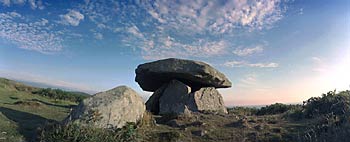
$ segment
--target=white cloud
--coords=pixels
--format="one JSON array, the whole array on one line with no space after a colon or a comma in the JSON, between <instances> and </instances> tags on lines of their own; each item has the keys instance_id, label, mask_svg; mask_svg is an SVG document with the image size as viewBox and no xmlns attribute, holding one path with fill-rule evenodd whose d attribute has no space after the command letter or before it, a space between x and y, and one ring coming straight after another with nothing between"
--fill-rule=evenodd
<instances>
[{"instance_id":1,"label":"white cloud","mask_svg":"<svg viewBox=\"0 0 350 142\"><path fill-rule=\"evenodd\" d=\"M5 6L10 6L11 2L10 0L0 0L1 3Z\"/></svg>"},{"instance_id":2,"label":"white cloud","mask_svg":"<svg viewBox=\"0 0 350 142\"><path fill-rule=\"evenodd\" d=\"M102 29L128 35L123 36L121 40L125 46L129 46L136 51L141 51L142 56L147 59L157 59L165 57L210 57L222 55L232 52L231 43L224 37L235 35L236 30L249 32L253 30L259 30L269 28L276 22L281 19L284 12L285 0L271 0L267 1L247 0L238 0L217 2L213 1L204 1L200 0L196 1L169 1L165 0L145 1L135 1L136 5L112 0L86 0L84 4L79 5L79 9L86 18L96 24L96 29ZM254 47L250 49L243 49L232 51L239 56L245 56L264 51L262 47ZM254 66L265 66L258 64Z\"/></svg>"},{"instance_id":3,"label":"white cloud","mask_svg":"<svg viewBox=\"0 0 350 142\"><path fill-rule=\"evenodd\" d=\"M37 8L41 10L44 9L44 6L42 1L40 0L28 0L28 2L30 6L32 9L36 9Z\"/></svg>"},{"instance_id":4,"label":"white cloud","mask_svg":"<svg viewBox=\"0 0 350 142\"><path fill-rule=\"evenodd\" d=\"M246 65L246 62L240 61L228 61L223 64L223 65L227 67L242 67Z\"/></svg>"},{"instance_id":5,"label":"white cloud","mask_svg":"<svg viewBox=\"0 0 350 142\"><path fill-rule=\"evenodd\" d=\"M78 26L81 21L84 20L84 15L79 12L80 11L73 10L69 10L69 12L68 13L63 15L59 15L59 16L61 19L60 23L61 23L65 25Z\"/></svg>"},{"instance_id":6,"label":"white cloud","mask_svg":"<svg viewBox=\"0 0 350 142\"><path fill-rule=\"evenodd\" d=\"M314 61L312 62L318 63L322 63L322 59L321 59L318 57L312 57L310 58Z\"/></svg>"},{"instance_id":7,"label":"white cloud","mask_svg":"<svg viewBox=\"0 0 350 142\"><path fill-rule=\"evenodd\" d=\"M263 47L261 46L255 46L257 47L249 48L237 49L233 51L233 53L239 56L247 56L255 53L259 53L263 51Z\"/></svg>"},{"instance_id":8,"label":"white cloud","mask_svg":"<svg viewBox=\"0 0 350 142\"><path fill-rule=\"evenodd\" d=\"M146 40L142 42L139 45L142 50L142 54L143 58L149 60L156 59L160 59L172 57L211 57L219 55L222 55L226 53L227 44L224 40L218 41L211 41L201 40L195 41L191 43L183 43L174 39L170 37L166 37L168 38L155 38L159 40L157 41L144 39Z\"/></svg>"},{"instance_id":9,"label":"white cloud","mask_svg":"<svg viewBox=\"0 0 350 142\"><path fill-rule=\"evenodd\" d=\"M254 67L265 68L275 68L279 66L279 64L275 63L271 62L273 63L260 63L246 64L250 67Z\"/></svg>"},{"instance_id":10,"label":"white cloud","mask_svg":"<svg viewBox=\"0 0 350 142\"><path fill-rule=\"evenodd\" d=\"M227 61L229 62L225 62L223 65L227 67L251 67L266 68L275 68L279 66L279 64L277 63L272 62L268 63L251 63L244 61Z\"/></svg>"},{"instance_id":11,"label":"white cloud","mask_svg":"<svg viewBox=\"0 0 350 142\"><path fill-rule=\"evenodd\" d=\"M233 29L241 26L253 29L262 29L271 25L282 18L282 14L284 10L281 4L281 0L255 1L257 0L235 0L222 3L211 1L175 1L157 0L152 3L140 3L140 6L145 8L151 16L159 22L169 27L176 29L183 29L184 31L191 30L189 31L201 32L206 31L218 33L225 33L233 31Z\"/></svg>"},{"instance_id":12,"label":"white cloud","mask_svg":"<svg viewBox=\"0 0 350 142\"><path fill-rule=\"evenodd\" d=\"M47 19L36 20L33 22L28 22L28 20L20 14L15 12L8 12L6 13L0 13L0 37L9 41L15 44L19 47L24 49L37 51L43 53L50 53L59 51L63 48L62 43L63 39L59 35L59 33L53 30L52 26L48 26L49 22Z\"/></svg>"},{"instance_id":13,"label":"white cloud","mask_svg":"<svg viewBox=\"0 0 350 142\"><path fill-rule=\"evenodd\" d=\"M311 59L314 65L313 69L312 70L312 71L320 73L327 72L327 66L321 58L317 57L312 57L309 59Z\"/></svg>"},{"instance_id":14,"label":"white cloud","mask_svg":"<svg viewBox=\"0 0 350 142\"><path fill-rule=\"evenodd\" d=\"M257 84L257 75L255 74L248 74L244 76L245 77L241 79L238 84L238 87L251 87Z\"/></svg>"},{"instance_id":15,"label":"white cloud","mask_svg":"<svg viewBox=\"0 0 350 142\"><path fill-rule=\"evenodd\" d=\"M103 35L100 33L94 33L95 40L96 39L100 40L103 39Z\"/></svg>"},{"instance_id":16,"label":"white cloud","mask_svg":"<svg viewBox=\"0 0 350 142\"><path fill-rule=\"evenodd\" d=\"M139 38L143 39L144 37L142 33L140 31L137 26L134 25L130 27L127 29L127 33L128 32L137 37L138 38Z\"/></svg>"},{"instance_id":17,"label":"white cloud","mask_svg":"<svg viewBox=\"0 0 350 142\"><path fill-rule=\"evenodd\" d=\"M11 4L18 5L25 5L26 3L27 1L28 3L32 9L37 9L37 8L41 10L45 8L44 4L43 4L42 0L0 0L0 4L1 2L3 6L8 6L8 8Z\"/></svg>"}]
</instances>

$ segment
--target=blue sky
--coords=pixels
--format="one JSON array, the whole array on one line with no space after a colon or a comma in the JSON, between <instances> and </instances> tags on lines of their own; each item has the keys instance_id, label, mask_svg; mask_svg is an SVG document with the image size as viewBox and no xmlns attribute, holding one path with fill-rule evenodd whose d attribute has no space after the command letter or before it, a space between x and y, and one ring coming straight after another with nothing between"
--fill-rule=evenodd
<instances>
[{"instance_id":1,"label":"blue sky","mask_svg":"<svg viewBox=\"0 0 350 142\"><path fill-rule=\"evenodd\" d=\"M146 98L151 93L142 91L134 80L135 75L134 70L141 63L172 57L205 61L224 73L233 83L233 87L229 89L221 89L226 105L243 105L266 104L277 102L300 102L312 96L317 96L330 90L336 89L340 90L349 89L350 81L350 2L346 0L240 0L224 0L212 1L198 0L190 2L182 0L174 1L135 1L93 0L77 1L11 0L0 0L0 76L20 80L38 82L92 93L109 89L124 84L133 88Z\"/></svg>"}]
</instances>

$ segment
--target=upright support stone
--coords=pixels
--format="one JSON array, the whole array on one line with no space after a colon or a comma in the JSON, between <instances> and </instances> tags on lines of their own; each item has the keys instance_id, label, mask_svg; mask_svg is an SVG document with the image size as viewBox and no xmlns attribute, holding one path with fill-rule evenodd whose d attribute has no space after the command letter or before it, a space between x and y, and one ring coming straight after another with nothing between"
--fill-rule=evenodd
<instances>
[{"instance_id":1,"label":"upright support stone","mask_svg":"<svg viewBox=\"0 0 350 142\"><path fill-rule=\"evenodd\" d=\"M223 99L220 93L213 87L204 87L206 88L202 88L199 90L190 94L190 97L191 99L188 104L190 110L195 111L206 111L223 113L228 114L227 109L224 104Z\"/></svg>"},{"instance_id":2,"label":"upright support stone","mask_svg":"<svg viewBox=\"0 0 350 142\"><path fill-rule=\"evenodd\" d=\"M191 91L191 88L185 84L181 82L176 80L172 80L167 86L159 100L159 114L170 114L168 113L181 114L187 112L188 112L187 103L190 97L189 95Z\"/></svg>"}]
</instances>

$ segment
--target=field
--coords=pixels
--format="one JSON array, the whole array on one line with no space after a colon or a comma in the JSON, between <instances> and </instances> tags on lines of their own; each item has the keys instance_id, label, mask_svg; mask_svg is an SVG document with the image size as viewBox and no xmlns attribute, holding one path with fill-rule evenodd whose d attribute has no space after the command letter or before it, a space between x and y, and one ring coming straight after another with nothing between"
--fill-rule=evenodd
<instances>
[{"instance_id":1,"label":"field","mask_svg":"<svg viewBox=\"0 0 350 142\"><path fill-rule=\"evenodd\" d=\"M61 100L57 100L50 98L31 93L33 91L39 89L32 87L28 86L12 81L4 79L0 79L0 141L16 141L16 142L24 140L30 141L35 137L38 127L42 126L47 123L57 122L62 120L66 117L69 112L71 107L77 103L69 101Z\"/></svg>"}]
</instances>

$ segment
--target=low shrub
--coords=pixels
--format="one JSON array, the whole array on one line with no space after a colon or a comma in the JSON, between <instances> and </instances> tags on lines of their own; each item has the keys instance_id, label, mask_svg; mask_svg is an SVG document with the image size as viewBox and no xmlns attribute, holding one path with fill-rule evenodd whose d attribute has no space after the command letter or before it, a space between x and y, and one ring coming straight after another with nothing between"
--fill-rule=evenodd
<instances>
[{"instance_id":1,"label":"low shrub","mask_svg":"<svg viewBox=\"0 0 350 142\"><path fill-rule=\"evenodd\" d=\"M256 113L258 110L257 108L245 107L234 107L232 108L228 108L228 112L231 114L242 115L250 116L256 114Z\"/></svg>"},{"instance_id":2,"label":"low shrub","mask_svg":"<svg viewBox=\"0 0 350 142\"><path fill-rule=\"evenodd\" d=\"M350 134L350 92L349 90L336 93L336 90L334 90L322 95L321 97L313 97L303 102L302 108L287 113L290 118L294 118L299 119L307 118L313 124L308 125L303 132L298 135L299 141L325 141L330 142L347 141Z\"/></svg>"},{"instance_id":3,"label":"low shrub","mask_svg":"<svg viewBox=\"0 0 350 142\"><path fill-rule=\"evenodd\" d=\"M335 115L345 115L345 114L349 115L350 111L350 92L349 90L340 92L338 93L337 94L335 90L333 91L329 91L328 93L324 94L323 93L321 97L313 97L303 102L303 106L305 117L309 118L313 118L318 117L318 116L332 113Z\"/></svg>"},{"instance_id":4,"label":"low shrub","mask_svg":"<svg viewBox=\"0 0 350 142\"><path fill-rule=\"evenodd\" d=\"M34 94L38 94L37 95L48 97L57 100L63 100L72 101L78 103L84 99L88 97L88 96L89 95L78 92L70 92L59 89L55 89L48 88L44 89L39 89L31 92Z\"/></svg>"},{"instance_id":5,"label":"low shrub","mask_svg":"<svg viewBox=\"0 0 350 142\"><path fill-rule=\"evenodd\" d=\"M256 115L269 115L278 114L286 112L291 109L295 107L294 105L288 105L280 103L274 103L276 104L268 105L259 109L256 113Z\"/></svg>"},{"instance_id":6,"label":"low shrub","mask_svg":"<svg viewBox=\"0 0 350 142\"><path fill-rule=\"evenodd\" d=\"M41 130L39 132L38 140L36 141L45 142L99 142L125 142L136 141L136 125L133 123L127 123L123 128L117 129L109 129L97 128L90 126L82 125L78 123L69 123L65 125L59 124L52 124L48 125Z\"/></svg>"}]
</instances>

